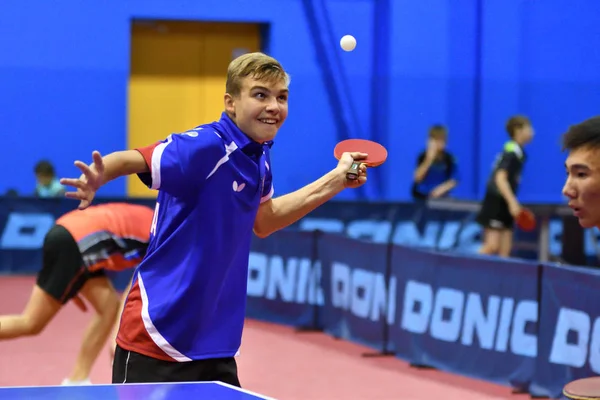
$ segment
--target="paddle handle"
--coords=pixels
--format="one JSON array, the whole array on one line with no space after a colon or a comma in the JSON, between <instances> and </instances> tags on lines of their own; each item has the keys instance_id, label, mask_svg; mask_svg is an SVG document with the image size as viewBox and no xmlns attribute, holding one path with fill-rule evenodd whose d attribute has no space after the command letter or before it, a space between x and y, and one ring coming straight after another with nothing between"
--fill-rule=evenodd
<instances>
[{"instance_id":1,"label":"paddle handle","mask_svg":"<svg viewBox=\"0 0 600 400\"><path fill-rule=\"evenodd\" d=\"M348 170L346 174L346 178L349 180L357 180L359 176L359 169L361 162L359 161L354 161Z\"/></svg>"}]
</instances>

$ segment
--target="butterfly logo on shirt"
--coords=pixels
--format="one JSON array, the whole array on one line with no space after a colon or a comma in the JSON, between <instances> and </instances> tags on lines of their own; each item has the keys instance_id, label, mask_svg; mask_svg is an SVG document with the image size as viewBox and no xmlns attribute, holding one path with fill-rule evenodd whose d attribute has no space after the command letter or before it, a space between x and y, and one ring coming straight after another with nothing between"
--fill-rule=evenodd
<instances>
[{"instance_id":1,"label":"butterfly logo on shirt","mask_svg":"<svg viewBox=\"0 0 600 400\"><path fill-rule=\"evenodd\" d=\"M238 184L238 182L237 181L233 181L233 190L236 192L241 192L245 187L246 186L245 183Z\"/></svg>"}]
</instances>

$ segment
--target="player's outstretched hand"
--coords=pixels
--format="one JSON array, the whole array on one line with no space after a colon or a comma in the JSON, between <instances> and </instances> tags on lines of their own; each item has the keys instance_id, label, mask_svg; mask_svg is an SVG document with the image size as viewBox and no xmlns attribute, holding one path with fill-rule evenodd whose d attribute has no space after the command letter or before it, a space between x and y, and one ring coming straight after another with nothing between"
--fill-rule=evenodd
<instances>
[{"instance_id":1,"label":"player's outstretched hand","mask_svg":"<svg viewBox=\"0 0 600 400\"><path fill-rule=\"evenodd\" d=\"M344 187L349 188L356 188L362 186L367 180L367 168L365 164L360 164L359 169L359 175L358 179L354 180L350 180L346 178L346 174L352 165L353 161L359 161L366 158L368 154L357 152L353 152L349 153L343 153L338 163L337 169L343 177Z\"/></svg>"},{"instance_id":2,"label":"player's outstretched hand","mask_svg":"<svg viewBox=\"0 0 600 400\"><path fill-rule=\"evenodd\" d=\"M74 165L78 167L83 172L79 179L71 178L61 178L60 183L64 185L73 187L77 189L75 192L66 192L64 197L80 200L80 203L78 207L81 210L86 208L91 204L96 192L102 184L104 176L104 165L102 157L98 151L94 151L92 154L93 161L92 168L81 161L75 161Z\"/></svg>"}]
</instances>

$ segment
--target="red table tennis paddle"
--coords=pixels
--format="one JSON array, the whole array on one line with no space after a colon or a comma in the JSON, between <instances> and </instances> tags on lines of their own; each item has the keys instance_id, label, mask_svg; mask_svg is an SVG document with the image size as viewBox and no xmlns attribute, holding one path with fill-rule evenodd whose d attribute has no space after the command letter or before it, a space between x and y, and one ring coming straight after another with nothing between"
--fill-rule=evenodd
<instances>
[{"instance_id":1,"label":"red table tennis paddle","mask_svg":"<svg viewBox=\"0 0 600 400\"><path fill-rule=\"evenodd\" d=\"M368 154L367 158L353 162L346 175L348 180L358 180L360 164L364 164L368 167L375 167L384 163L387 158L387 151L385 147L378 143L373 141L362 139L348 139L338 143L334 149L334 157L339 160L344 152L359 152Z\"/></svg>"},{"instance_id":2,"label":"red table tennis paddle","mask_svg":"<svg viewBox=\"0 0 600 400\"><path fill-rule=\"evenodd\" d=\"M533 231L536 227L536 220L535 216L532 211L526 208L522 208L516 219L517 226L524 231Z\"/></svg>"},{"instance_id":3,"label":"red table tennis paddle","mask_svg":"<svg viewBox=\"0 0 600 400\"><path fill-rule=\"evenodd\" d=\"M591 377L576 380L569 383L564 386L563 391L564 396L569 399L578 400L600 400L600 377Z\"/></svg>"}]
</instances>

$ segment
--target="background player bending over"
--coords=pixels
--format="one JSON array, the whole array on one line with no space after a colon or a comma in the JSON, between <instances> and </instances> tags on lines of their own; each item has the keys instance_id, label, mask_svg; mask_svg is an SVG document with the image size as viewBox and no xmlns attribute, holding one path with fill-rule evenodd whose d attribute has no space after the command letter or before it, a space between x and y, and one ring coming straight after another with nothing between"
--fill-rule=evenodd
<instances>
[{"instance_id":1,"label":"background player bending over","mask_svg":"<svg viewBox=\"0 0 600 400\"><path fill-rule=\"evenodd\" d=\"M93 365L115 325L120 307L120 298L106 275L105 270L120 271L137 265L145 254L154 210L144 206L121 203L108 203L81 210L72 211L60 217L46 235L43 246L43 265L38 274L36 283L23 313L19 315L0 316L0 339L9 339L39 334L53 318L65 303L72 299L82 308L86 307L76 296L80 293L93 307L96 313L85 332L79 353L73 370L63 384L80 384L89 383L88 378Z\"/></svg>"},{"instance_id":2,"label":"background player bending over","mask_svg":"<svg viewBox=\"0 0 600 400\"><path fill-rule=\"evenodd\" d=\"M568 199L568 205L574 210L574 215L578 218L580 225L584 228L600 227L600 116L596 116L573 126L562 136L563 150L568 150L568 156L565 163L567 178L562 192Z\"/></svg>"},{"instance_id":3,"label":"background player bending over","mask_svg":"<svg viewBox=\"0 0 600 400\"><path fill-rule=\"evenodd\" d=\"M321 178L294 192L273 199L271 152L272 141L288 115L289 77L278 61L262 53L249 53L236 58L228 66L224 109L219 121L200 126L144 148L113 153L102 158L98 152L93 153L94 164L90 167L81 162L75 162L84 174L78 179L63 179L61 183L76 187L78 191L66 193L67 197L81 199L80 208L88 207L100 185L123 175L138 174L149 187L159 191L148 253L136 271L121 319L113 368L113 383L216 380L240 386L235 358L240 349L246 302L248 264L252 232L264 237L293 223L346 188L358 187L366 182L366 168L361 166L358 181L347 181L346 172L355 160L365 159L366 154L344 153L338 164Z\"/></svg>"},{"instance_id":4,"label":"background player bending over","mask_svg":"<svg viewBox=\"0 0 600 400\"><path fill-rule=\"evenodd\" d=\"M502 153L497 158L493 171L487 183L486 193L476 220L484 228L484 242L479 252L483 254L498 255L504 257L510 257L512 245L514 219L522 209L516 196L526 155L523 147L532 140L534 132L529 119L524 116L513 116L506 122L506 128L511 140L505 143Z\"/></svg>"}]
</instances>

